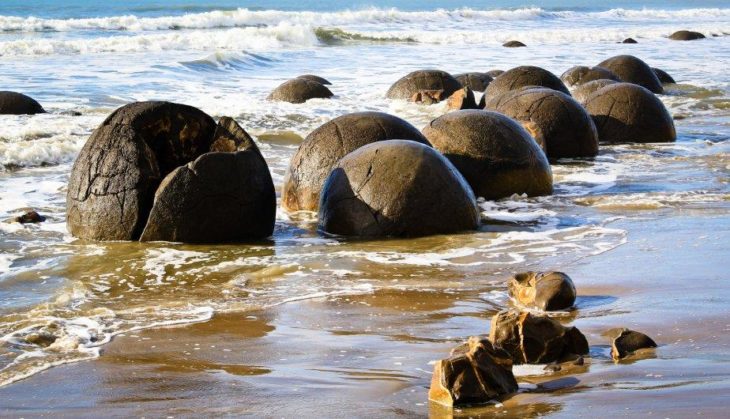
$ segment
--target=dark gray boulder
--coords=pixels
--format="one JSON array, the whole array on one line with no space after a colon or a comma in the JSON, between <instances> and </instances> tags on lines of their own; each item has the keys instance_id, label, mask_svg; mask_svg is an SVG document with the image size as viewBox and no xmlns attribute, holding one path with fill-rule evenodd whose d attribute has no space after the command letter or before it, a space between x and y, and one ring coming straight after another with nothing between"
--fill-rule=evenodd
<instances>
[{"instance_id":1,"label":"dark gray boulder","mask_svg":"<svg viewBox=\"0 0 730 419\"><path fill-rule=\"evenodd\" d=\"M619 77L622 82L633 83L644 87L654 93L663 93L662 85L654 72L645 62L635 56L627 55L621 55L607 59L597 65L609 70Z\"/></svg>"},{"instance_id":2,"label":"dark gray boulder","mask_svg":"<svg viewBox=\"0 0 730 419\"><path fill-rule=\"evenodd\" d=\"M34 99L26 95L20 93L8 91L0 91L0 114L9 114L16 115L45 113L45 111L41 105Z\"/></svg>"},{"instance_id":3,"label":"dark gray boulder","mask_svg":"<svg viewBox=\"0 0 730 419\"><path fill-rule=\"evenodd\" d=\"M657 346L656 342L651 338L643 333L624 328L613 338L611 346L611 356L616 361L623 359L642 349L656 348Z\"/></svg>"},{"instance_id":4,"label":"dark gray boulder","mask_svg":"<svg viewBox=\"0 0 730 419\"><path fill-rule=\"evenodd\" d=\"M511 48L526 47L526 44L516 40L506 41L502 46L504 47Z\"/></svg>"},{"instance_id":5,"label":"dark gray boulder","mask_svg":"<svg viewBox=\"0 0 730 419\"><path fill-rule=\"evenodd\" d=\"M318 82L302 78L296 78L287 81L280 85L268 96L267 100L278 101L282 101L297 104L303 103L311 99L320 98L327 99L333 96L332 92L325 86Z\"/></svg>"},{"instance_id":6,"label":"dark gray boulder","mask_svg":"<svg viewBox=\"0 0 730 419\"><path fill-rule=\"evenodd\" d=\"M676 84L676 82L674 78L666 72L664 70L657 68L652 68L658 78L662 84Z\"/></svg>"}]
</instances>

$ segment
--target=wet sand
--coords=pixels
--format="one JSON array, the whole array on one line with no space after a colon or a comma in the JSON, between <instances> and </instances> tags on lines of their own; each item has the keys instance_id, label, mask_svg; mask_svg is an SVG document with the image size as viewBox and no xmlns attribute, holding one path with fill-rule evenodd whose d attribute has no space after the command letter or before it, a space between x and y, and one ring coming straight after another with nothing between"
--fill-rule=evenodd
<instances>
[{"instance_id":1,"label":"wet sand","mask_svg":"<svg viewBox=\"0 0 730 419\"><path fill-rule=\"evenodd\" d=\"M650 216L614 221L610 226L628 231L629 242L608 252L580 259L564 266L530 265L530 269L560 268L572 276L579 291L578 310L562 319L579 327L588 338L592 351L583 367L535 376L519 376L521 392L497 405L449 411L426 401L433 361L446 356L450 348L471 335L488 333L490 317L503 305L488 296L504 286L484 286L462 291L377 289L372 293L300 300L253 311L216 314L210 321L186 326L146 330L116 337L96 360L59 366L0 389L1 417L67 416L167 416L348 417L419 416L582 417L591 414L601 417L724 417L727 413L727 396L730 392L730 321L726 318L730 296L725 269L730 251L730 229L724 204L712 207L670 212L653 212ZM608 355L608 338L602 334L613 327L629 327L650 334L660 347L615 365ZM507 279L503 273L493 280Z\"/></svg>"}]
</instances>

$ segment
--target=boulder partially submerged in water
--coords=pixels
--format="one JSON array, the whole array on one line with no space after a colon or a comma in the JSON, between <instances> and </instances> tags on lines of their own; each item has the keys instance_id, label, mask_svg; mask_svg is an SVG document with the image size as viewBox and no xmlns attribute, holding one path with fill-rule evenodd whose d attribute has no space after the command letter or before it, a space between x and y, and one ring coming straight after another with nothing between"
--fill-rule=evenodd
<instances>
[{"instance_id":1,"label":"boulder partially submerged in water","mask_svg":"<svg viewBox=\"0 0 730 419\"><path fill-rule=\"evenodd\" d=\"M533 364L546 363L563 360L572 356L587 354L589 350L588 343L585 337L577 328L564 326L557 321L547 316L534 315L528 312L520 312L516 310L504 310L495 315L492 319L489 338L492 343L499 346L509 353L515 364Z\"/></svg>"},{"instance_id":2,"label":"boulder partially submerged in water","mask_svg":"<svg viewBox=\"0 0 730 419\"><path fill-rule=\"evenodd\" d=\"M391 99L398 99L416 102L437 102L446 99L462 87L460 82L447 72L438 70L420 70L412 72L395 82L389 89L385 96Z\"/></svg>"},{"instance_id":3,"label":"boulder partially submerged in water","mask_svg":"<svg viewBox=\"0 0 730 419\"><path fill-rule=\"evenodd\" d=\"M517 391L518 385L512 371L512 362L508 354L500 348L495 346L487 339L476 337L470 337L468 342L452 350L450 357L436 362L429 391L429 400L447 406L459 406L485 403L496 400L503 396Z\"/></svg>"},{"instance_id":4,"label":"boulder partially submerged in water","mask_svg":"<svg viewBox=\"0 0 730 419\"><path fill-rule=\"evenodd\" d=\"M568 86L578 86L595 80L606 79L617 81L621 81L619 77L609 70L598 66L593 67L581 66L575 66L564 72L561 76L561 80Z\"/></svg>"},{"instance_id":5,"label":"boulder partially submerged in water","mask_svg":"<svg viewBox=\"0 0 730 419\"><path fill-rule=\"evenodd\" d=\"M673 142L676 138L676 133L672 118L662 102L650 91L636 84L624 83L617 83L603 87L592 94L585 102L585 108L594 120L601 141L614 143L625 142L653 143L658 142Z\"/></svg>"},{"instance_id":6,"label":"boulder partially submerged in water","mask_svg":"<svg viewBox=\"0 0 730 419\"><path fill-rule=\"evenodd\" d=\"M454 75L455 79L464 87L467 87L474 91L483 92L493 79L493 77L486 73L474 72L466 73Z\"/></svg>"},{"instance_id":7,"label":"boulder partially submerged in water","mask_svg":"<svg viewBox=\"0 0 730 419\"><path fill-rule=\"evenodd\" d=\"M576 289L570 277L562 272L533 272L518 273L510 279L508 283L509 292L512 297L521 304L527 307L534 307L546 311L566 310L572 307L576 299Z\"/></svg>"},{"instance_id":8,"label":"boulder partially submerged in water","mask_svg":"<svg viewBox=\"0 0 730 419\"><path fill-rule=\"evenodd\" d=\"M656 342L648 336L643 333L624 328L613 338L611 348L611 355L614 360L618 361L630 355L639 350L643 349L656 348L657 346Z\"/></svg>"},{"instance_id":9,"label":"boulder partially submerged in water","mask_svg":"<svg viewBox=\"0 0 730 419\"><path fill-rule=\"evenodd\" d=\"M389 140L377 142L361 147L342 158L329 175L322 190L319 212L320 228L325 232L347 236L372 237L399 236L420 236L451 233L475 229L479 226L480 215L474 195L466 182L453 165L433 148L417 142L404 140Z\"/></svg>"},{"instance_id":10,"label":"boulder partially submerged in water","mask_svg":"<svg viewBox=\"0 0 730 419\"><path fill-rule=\"evenodd\" d=\"M505 72L506 71L498 69L494 69L486 72L486 74L492 77L492 78L496 78L497 77Z\"/></svg>"},{"instance_id":11,"label":"boulder partially submerged in water","mask_svg":"<svg viewBox=\"0 0 730 419\"><path fill-rule=\"evenodd\" d=\"M35 224L46 221L46 217L40 215L37 211L33 210L28 210L21 215L14 218L13 217L13 221L22 224Z\"/></svg>"},{"instance_id":12,"label":"boulder partially submerged in water","mask_svg":"<svg viewBox=\"0 0 730 419\"><path fill-rule=\"evenodd\" d=\"M619 77L622 82L633 83L644 87L654 93L663 93L662 85L654 72L645 62L635 56L627 55L621 55L607 59L597 65L609 70Z\"/></svg>"},{"instance_id":13,"label":"boulder partially submerged in water","mask_svg":"<svg viewBox=\"0 0 730 419\"><path fill-rule=\"evenodd\" d=\"M296 78L287 81L280 85L270 93L267 99L275 101L282 101L297 104L303 103L311 99L320 98L325 99L330 98L334 95L326 86L316 81L304 78Z\"/></svg>"},{"instance_id":14,"label":"boulder partially submerged in water","mask_svg":"<svg viewBox=\"0 0 730 419\"><path fill-rule=\"evenodd\" d=\"M502 114L478 110L463 110L449 113L434 120L423 129L423 133L430 143L450 160L470 184L476 195L490 199L497 199L524 193L530 196L549 195L553 190L551 168L543 150L517 122Z\"/></svg>"},{"instance_id":15,"label":"boulder partially submerged in water","mask_svg":"<svg viewBox=\"0 0 730 419\"><path fill-rule=\"evenodd\" d=\"M623 40L622 43L627 44L637 44L638 42L634 39L629 37Z\"/></svg>"},{"instance_id":16,"label":"boulder partially submerged in water","mask_svg":"<svg viewBox=\"0 0 730 419\"><path fill-rule=\"evenodd\" d=\"M282 205L284 209L291 212L301 210L316 211L319 204L320 192L329 173L341 158L360 147L379 141L394 139L404 139L429 144L419 130L404 120L389 114L377 112L358 112L338 117L320 126L307 136L293 157L286 173L282 190Z\"/></svg>"},{"instance_id":17,"label":"boulder partially submerged in water","mask_svg":"<svg viewBox=\"0 0 730 419\"><path fill-rule=\"evenodd\" d=\"M570 96L570 92L560 79L550 72L539 67L529 66L522 66L511 69L496 77L490 84L485 91L480 103L480 107L484 107L486 100L497 97L511 90L517 90L526 86L544 87L559 91L564 93Z\"/></svg>"},{"instance_id":18,"label":"boulder partially submerged in water","mask_svg":"<svg viewBox=\"0 0 730 419\"><path fill-rule=\"evenodd\" d=\"M549 158L556 158L595 157L598 152L598 134L591 118L581 105L568 95L558 91L546 88L536 88L526 87L519 90L510 91L504 94L487 100L485 104L485 109L500 112L520 122L523 126L541 146Z\"/></svg>"},{"instance_id":19,"label":"boulder partially submerged in water","mask_svg":"<svg viewBox=\"0 0 730 419\"><path fill-rule=\"evenodd\" d=\"M474 94L472 90L468 86L456 91L456 92L450 96L447 102L447 108L451 110L478 109L478 106L475 100Z\"/></svg>"},{"instance_id":20,"label":"boulder partially submerged in water","mask_svg":"<svg viewBox=\"0 0 730 419\"><path fill-rule=\"evenodd\" d=\"M674 32L668 38L672 40L685 41L704 39L706 38L705 35L699 32L686 30L682 30Z\"/></svg>"},{"instance_id":21,"label":"boulder partially submerged in water","mask_svg":"<svg viewBox=\"0 0 730 419\"><path fill-rule=\"evenodd\" d=\"M37 101L30 97L21 93L8 91L0 91L0 114L20 115L25 114L30 115L42 113L46 113L44 109Z\"/></svg>"},{"instance_id":22,"label":"boulder partially submerged in water","mask_svg":"<svg viewBox=\"0 0 730 419\"><path fill-rule=\"evenodd\" d=\"M526 47L526 44L522 43L521 41L515 40L511 40L506 42L502 45L504 47L511 48Z\"/></svg>"},{"instance_id":23,"label":"boulder partially submerged in water","mask_svg":"<svg viewBox=\"0 0 730 419\"><path fill-rule=\"evenodd\" d=\"M572 91L572 96L576 101L582 105L585 105L586 100L595 92L600 89L608 85L612 84L619 83L618 81L606 79L600 79L598 80L594 80L578 86Z\"/></svg>"},{"instance_id":24,"label":"boulder partially submerged in water","mask_svg":"<svg viewBox=\"0 0 730 419\"><path fill-rule=\"evenodd\" d=\"M661 69L657 68L652 68L652 69L662 84L676 84L676 82L674 78L665 71Z\"/></svg>"},{"instance_id":25,"label":"boulder partially submerged in water","mask_svg":"<svg viewBox=\"0 0 730 419\"><path fill-rule=\"evenodd\" d=\"M310 74L304 74L306 75L301 75L296 78L300 79L304 79L312 81L317 82L323 85L331 85L332 83L328 80L322 77L316 75Z\"/></svg>"}]
</instances>

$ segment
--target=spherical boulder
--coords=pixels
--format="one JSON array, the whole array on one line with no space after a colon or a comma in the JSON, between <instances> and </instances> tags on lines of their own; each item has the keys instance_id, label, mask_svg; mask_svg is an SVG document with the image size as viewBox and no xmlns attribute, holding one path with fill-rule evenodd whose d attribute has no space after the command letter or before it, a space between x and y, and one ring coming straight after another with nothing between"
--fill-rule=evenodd
<instances>
[{"instance_id":1,"label":"spherical boulder","mask_svg":"<svg viewBox=\"0 0 730 419\"><path fill-rule=\"evenodd\" d=\"M593 119L597 129L600 141L615 143L620 142L637 142L641 143L672 142L676 140L676 133L672 118L663 104L656 96L646 89L638 85L627 83L616 83L602 88L592 94L585 102L585 108Z\"/></svg>"},{"instance_id":2,"label":"spherical boulder","mask_svg":"<svg viewBox=\"0 0 730 419\"><path fill-rule=\"evenodd\" d=\"M287 81L280 85L268 96L267 100L282 101L297 104L303 103L310 99L319 98L330 98L334 95L328 88L321 83L303 78L296 78Z\"/></svg>"},{"instance_id":3,"label":"spherical boulder","mask_svg":"<svg viewBox=\"0 0 730 419\"><path fill-rule=\"evenodd\" d=\"M686 41L702 39L706 38L705 35L699 32L693 31L684 30L680 30L673 33L669 36L669 39L674 40L682 41Z\"/></svg>"},{"instance_id":4,"label":"spherical boulder","mask_svg":"<svg viewBox=\"0 0 730 419\"><path fill-rule=\"evenodd\" d=\"M581 104L584 105L588 97L596 91L608 85L613 84L619 83L618 81L606 79L600 79L598 80L594 80L578 86L572 91L572 95L575 100Z\"/></svg>"},{"instance_id":5,"label":"spherical boulder","mask_svg":"<svg viewBox=\"0 0 730 419\"><path fill-rule=\"evenodd\" d=\"M652 68L658 78L662 84L676 84L676 82L674 78L665 71L661 69L657 68Z\"/></svg>"},{"instance_id":6,"label":"spherical boulder","mask_svg":"<svg viewBox=\"0 0 730 419\"><path fill-rule=\"evenodd\" d=\"M600 79L606 79L618 81L621 81L619 77L609 70L599 67L576 66L569 69L561 75L561 80L568 86L576 86L584 84L588 82Z\"/></svg>"},{"instance_id":7,"label":"spherical boulder","mask_svg":"<svg viewBox=\"0 0 730 419\"><path fill-rule=\"evenodd\" d=\"M276 196L269 168L256 147L247 150L232 152L212 152L204 154L192 162L173 170L162 182L157 191L147 224L140 238L141 241L170 241L190 243L211 243L242 242L266 238L273 233L276 211Z\"/></svg>"},{"instance_id":8,"label":"spherical boulder","mask_svg":"<svg viewBox=\"0 0 730 419\"><path fill-rule=\"evenodd\" d=\"M453 233L478 228L480 215L474 195L466 182L453 165L433 148L417 142L405 140L387 140L366 145L343 157L330 174L322 190L319 212L319 226L324 232L347 236L372 237L401 236L420 236Z\"/></svg>"},{"instance_id":9,"label":"spherical boulder","mask_svg":"<svg viewBox=\"0 0 730 419\"><path fill-rule=\"evenodd\" d=\"M534 307L546 311L566 310L572 307L576 299L576 290L572 280L569 276L561 272L533 272L531 271L514 275L508 282L508 289L511 296L513 298L521 304L528 307Z\"/></svg>"},{"instance_id":10,"label":"spherical boulder","mask_svg":"<svg viewBox=\"0 0 730 419\"><path fill-rule=\"evenodd\" d=\"M508 91L518 89L525 86L531 86L546 87L570 95L570 92L560 79L549 71L538 67L530 66L521 66L509 70L495 78L486 89L482 101L491 98L496 97Z\"/></svg>"},{"instance_id":11,"label":"spherical boulder","mask_svg":"<svg viewBox=\"0 0 730 419\"><path fill-rule=\"evenodd\" d=\"M650 337L643 333L624 328L613 338L611 346L611 355L614 360L618 361L642 349L656 348L657 346L656 342Z\"/></svg>"},{"instance_id":12,"label":"spherical boulder","mask_svg":"<svg viewBox=\"0 0 730 419\"><path fill-rule=\"evenodd\" d=\"M296 78L300 79L304 79L312 81L317 82L323 85L331 85L332 83L326 79L322 77L316 75L308 74L304 74L306 75L301 75Z\"/></svg>"},{"instance_id":13,"label":"spherical boulder","mask_svg":"<svg viewBox=\"0 0 730 419\"><path fill-rule=\"evenodd\" d=\"M581 105L568 95L552 89L526 87L519 90L512 91L486 101L485 109L502 113L520 122L543 149L549 158L583 157L595 157L598 152L598 137L596 129L591 118Z\"/></svg>"},{"instance_id":14,"label":"spherical boulder","mask_svg":"<svg viewBox=\"0 0 730 419\"><path fill-rule=\"evenodd\" d=\"M516 40L512 40L505 42L502 46L504 47L511 48L526 47L526 44Z\"/></svg>"},{"instance_id":15,"label":"spherical boulder","mask_svg":"<svg viewBox=\"0 0 730 419\"><path fill-rule=\"evenodd\" d=\"M440 70L421 70L412 72L395 82L389 89L386 96L391 99L398 99L411 101L415 101L425 93L428 92L428 96L436 98L437 101L444 100L450 96L457 90L461 88L461 83L448 73Z\"/></svg>"},{"instance_id":16,"label":"spherical boulder","mask_svg":"<svg viewBox=\"0 0 730 419\"><path fill-rule=\"evenodd\" d=\"M645 62L638 58L630 55L621 55L607 59L597 65L609 70L619 77L622 82L633 83L644 87L654 93L663 93L662 85L654 72Z\"/></svg>"},{"instance_id":17,"label":"spherical boulder","mask_svg":"<svg viewBox=\"0 0 730 419\"><path fill-rule=\"evenodd\" d=\"M546 155L537 143L516 121L500 113L477 110L463 110L449 113L434 120L423 129L423 133L430 143L453 163L469 183L477 196L489 199L497 199L525 193L530 196L549 195L553 192L552 173Z\"/></svg>"},{"instance_id":18,"label":"spherical boulder","mask_svg":"<svg viewBox=\"0 0 730 419\"><path fill-rule=\"evenodd\" d=\"M126 105L116 110L92 133L76 159L69 180L67 196L67 221L69 232L77 237L96 240L138 240L146 223L155 193L162 179L170 172L209 151L214 139L216 124L210 116L193 107L166 102L140 102Z\"/></svg>"},{"instance_id":19,"label":"spherical boulder","mask_svg":"<svg viewBox=\"0 0 730 419\"><path fill-rule=\"evenodd\" d=\"M483 92L493 79L494 78L486 73L473 72L471 73L467 73L459 74L454 76L459 83L464 87L467 87L474 91Z\"/></svg>"},{"instance_id":20,"label":"spherical boulder","mask_svg":"<svg viewBox=\"0 0 730 419\"><path fill-rule=\"evenodd\" d=\"M404 120L386 113L374 112L360 112L340 116L324 124L310 133L302 143L292 159L285 177L282 192L282 207L287 211L316 211L319 204L320 192L329 173L341 158L362 146L382 140L403 139L429 144L419 130Z\"/></svg>"},{"instance_id":21,"label":"spherical boulder","mask_svg":"<svg viewBox=\"0 0 730 419\"><path fill-rule=\"evenodd\" d=\"M45 111L41 105L34 99L26 95L20 93L8 91L0 91L0 115L4 114L19 115L26 114L31 115L41 113L45 113Z\"/></svg>"},{"instance_id":22,"label":"spherical boulder","mask_svg":"<svg viewBox=\"0 0 730 419\"><path fill-rule=\"evenodd\" d=\"M485 73L493 78L495 78L505 72L506 71L498 69L495 69L488 71Z\"/></svg>"}]
</instances>

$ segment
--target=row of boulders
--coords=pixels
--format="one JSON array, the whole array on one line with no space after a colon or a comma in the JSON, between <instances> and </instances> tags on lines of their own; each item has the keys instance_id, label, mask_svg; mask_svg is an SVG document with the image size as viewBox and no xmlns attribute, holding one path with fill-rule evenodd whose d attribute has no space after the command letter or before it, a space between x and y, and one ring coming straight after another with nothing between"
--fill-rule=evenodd
<instances>
[{"instance_id":1,"label":"row of boulders","mask_svg":"<svg viewBox=\"0 0 730 419\"><path fill-rule=\"evenodd\" d=\"M449 357L435 362L428 400L448 406L459 406L488 403L518 391L518 385L512 370L513 364L549 364L547 370L561 370L560 363L583 365L583 357L589 353L589 344L584 335L574 326L565 326L548 315L519 310L525 300L530 307L540 306L548 308L544 311L571 309L575 300L575 288L569 277L561 272L536 273L530 272L516 275L509 282L510 294L518 304L517 308L508 309L498 312L492 319L488 338L473 336L465 343L453 349ZM656 343L645 334L627 329L611 330L611 356L617 362L643 349L656 348Z\"/></svg>"}]
</instances>

